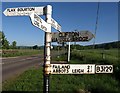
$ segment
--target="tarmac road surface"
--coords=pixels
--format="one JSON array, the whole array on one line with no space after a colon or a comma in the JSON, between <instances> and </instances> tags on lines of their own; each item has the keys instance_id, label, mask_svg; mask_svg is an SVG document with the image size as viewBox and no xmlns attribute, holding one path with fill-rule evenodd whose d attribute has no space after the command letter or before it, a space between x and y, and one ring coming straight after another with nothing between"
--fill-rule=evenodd
<instances>
[{"instance_id":1,"label":"tarmac road surface","mask_svg":"<svg viewBox=\"0 0 120 93\"><path fill-rule=\"evenodd\" d=\"M29 56L19 57L5 58L2 59L2 81L4 81L10 78L11 77L18 75L28 69L32 67L39 66L43 64L43 55L35 55L33 56Z\"/></svg>"},{"instance_id":2,"label":"tarmac road surface","mask_svg":"<svg viewBox=\"0 0 120 93\"><path fill-rule=\"evenodd\" d=\"M43 54L39 54L39 55L28 56L14 57L6 58L1 58L0 61L2 59L2 62L0 62L0 65L2 65L2 82L9 79L10 78L14 77L20 74L26 70L32 67L38 67L43 65L44 58L43 60ZM57 56L58 52L56 51L54 51L51 53L52 57L53 57ZM64 52L62 50L61 53L58 54L61 54ZM53 62L51 63L55 63L57 62Z\"/></svg>"}]
</instances>

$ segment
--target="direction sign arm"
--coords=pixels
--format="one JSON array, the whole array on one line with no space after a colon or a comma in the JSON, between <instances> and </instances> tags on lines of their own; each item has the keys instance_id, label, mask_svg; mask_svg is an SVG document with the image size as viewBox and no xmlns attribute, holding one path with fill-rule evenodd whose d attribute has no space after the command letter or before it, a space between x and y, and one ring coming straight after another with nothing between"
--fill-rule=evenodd
<instances>
[{"instance_id":1,"label":"direction sign arm","mask_svg":"<svg viewBox=\"0 0 120 93\"><path fill-rule=\"evenodd\" d=\"M30 16L31 21L33 25L46 32L49 32L50 30L50 25L46 22L40 17L35 13L32 13Z\"/></svg>"},{"instance_id":2,"label":"direction sign arm","mask_svg":"<svg viewBox=\"0 0 120 93\"><path fill-rule=\"evenodd\" d=\"M61 25L52 18L51 19L51 26L60 32L61 32Z\"/></svg>"},{"instance_id":3,"label":"direction sign arm","mask_svg":"<svg viewBox=\"0 0 120 93\"><path fill-rule=\"evenodd\" d=\"M44 10L44 6L41 7L22 7L10 8L6 8L3 13L5 16L28 16L32 13L34 12L35 13L39 15L45 15L44 12L43 8Z\"/></svg>"}]
</instances>

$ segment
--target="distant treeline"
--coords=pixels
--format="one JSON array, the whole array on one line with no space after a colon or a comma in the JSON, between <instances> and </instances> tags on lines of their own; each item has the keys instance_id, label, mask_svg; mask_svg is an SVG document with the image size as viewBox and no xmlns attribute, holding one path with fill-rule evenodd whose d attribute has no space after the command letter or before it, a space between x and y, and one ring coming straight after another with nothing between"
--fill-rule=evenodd
<instances>
[{"instance_id":1,"label":"distant treeline","mask_svg":"<svg viewBox=\"0 0 120 93\"><path fill-rule=\"evenodd\" d=\"M107 49L116 48L120 48L120 41L113 41L115 42L104 43L100 44L90 45L84 46L76 44L78 45L71 45L71 48L74 49L80 49L78 50L85 49Z\"/></svg>"},{"instance_id":2,"label":"distant treeline","mask_svg":"<svg viewBox=\"0 0 120 93\"><path fill-rule=\"evenodd\" d=\"M17 41L14 41L10 44L5 35L3 31L0 31L0 49L42 49L42 46L35 45L31 46L17 46Z\"/></svg>"},{"instance_id":3,"label":"distant treeline","mask_svg":"<svg viewBox=\"0 0 120 93\"><path fill-rule=\"evenodd\" d=\"M35 46L16 46L17 49L43 49L43 46L33 45Z\"/></svg>"},{"instance_id":4,"label":"distant treeline","mask_svg":"<svg viewBox=\"0 0 120 93\"><path fill-rule=\"evenodd\" d=\"M120 48L120 41L117 41L113 42L106 43L91 45L83 46L78 44L74 45L72 43L71 48L72 49L76 49L80 50L89 49L109 49L116 48ZM35 45L33 46L18 46L15 48L20 49L44 49L44 46L41 46ZM63 46L62 45L58 47L57 45L53 45L53 49L55 50L59 50L57 49L61 50L63 48L67 49L69 47L67 46L69 45Z\"/></svg>"},{"instance_id":5,"label":"distant treeline","mask_svg":"<svg viewBox=\"0 0 120 93\"><path fill-rule=\"evenodd\" d=\"M120 41L115 41L113 42L105 43L92 45L87 45L85 46L77 44L76 45L72 44L71 46L71 50L74 49L80 50L89 49L109 49L116 48L120 48ZM64 46L62 46L62 45L58 47L59 46L54 45L53 48L53 49L58 50L58 49L61 50L63 48L67 49L68 47L68 45Z\"/></svg>"}]
</instances>

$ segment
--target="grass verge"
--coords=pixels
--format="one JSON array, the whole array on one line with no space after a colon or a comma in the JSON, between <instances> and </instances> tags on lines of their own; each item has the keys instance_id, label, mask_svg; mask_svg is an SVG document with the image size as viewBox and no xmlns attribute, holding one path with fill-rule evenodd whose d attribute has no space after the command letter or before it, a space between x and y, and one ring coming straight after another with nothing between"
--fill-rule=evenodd
<instances>
[{"instance_id":1,"label":"grass verge","mask_svg":"<svg viewBox=\"0 0 120 93\"><path fill-rule=\"evenodd\" d=\"M67 92L72 93L114 93L119 93L120 89L119 84L119 82L113 78L112 78L110 74L104 74L98 75L100 74L96 74L94 75L50 75L50 93L54 93L52 92L59 93ZM41 93L43 92L43 77L42 68L37 69L33 68L27 71L26 71L17 78L13 80L4 82L3 87L3 91L34 91L39 91Z\"/></svg>"},{"instance_id":2,"label":"grass verge","mask_svg":"<svg viewBox=\"0 0 120 93\"><path fill-rule=\"evenodd\" d=\"M3 52L2 53L2 57L10 57L23 56L29 56L37 54L43 54L43 50L39 50L25 49L17 49L15 50L2 50Z\"/></svg>"}]
</instances>

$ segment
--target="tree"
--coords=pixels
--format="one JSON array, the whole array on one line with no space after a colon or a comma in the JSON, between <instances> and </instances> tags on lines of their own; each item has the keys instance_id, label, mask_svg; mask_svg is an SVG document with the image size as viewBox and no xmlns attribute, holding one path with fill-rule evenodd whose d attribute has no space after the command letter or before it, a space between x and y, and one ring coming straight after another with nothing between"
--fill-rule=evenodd
<instances>
[{"instance_id":1,"label":"tree","mask_svg":"<svg viewBox=\"0 0 120 93\"><path fill-rule=\"evenodd\" d=\"M1 39L2 44L2 48L5 49L9 49L9 42L6 38L4 32L2 32L2 41Z\"/></svg>"},{"instance_id":2,"label":"tree","mask_svg":"<svg viewBox=\"0 0 120 93\"><path fill-rule=\"evenodd\" d=\"M109 44L106 44L104 48L107 49L109 49L113 47Z\"/></svg>"},{"instance_id":3,"label":"tree","mask_svg":"<svg viewBox=\"0 0 120 93\"><path fill-rule=\"evenodd\" d=\"M18 42L14 41L12 43L12 48L15 49L16 49L16 45L17 43Z\"/></svg>"},{"instance_id":4,"label":"tree","mask_svg":"<svg viewBox=\"0 0 120 93\"><path fill-rule=\"evenodd\" d=\"M0 48L2 48L2 32L0 30Z\"/></svg>"},{"instance_id":5,"label":"tree","mask_svg":"<svg viewBox=\"0 0 120 93\"><path fill-rule=\"evenodd\" d=\"M38 49L38 45L34 45L36 46L33 46L33 49Z\"/></svg>"}]
</instances>

